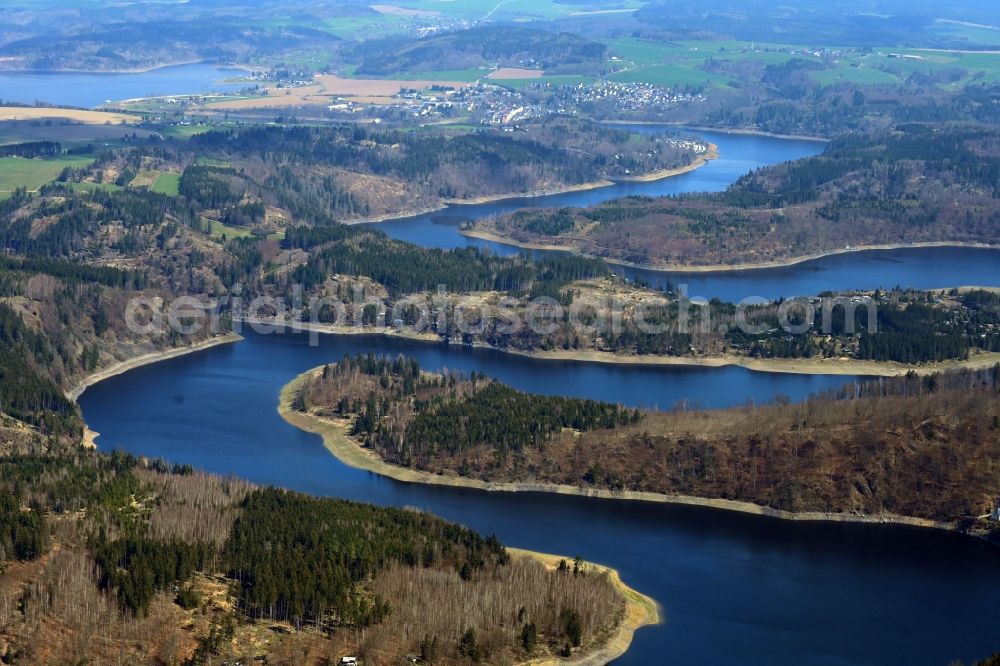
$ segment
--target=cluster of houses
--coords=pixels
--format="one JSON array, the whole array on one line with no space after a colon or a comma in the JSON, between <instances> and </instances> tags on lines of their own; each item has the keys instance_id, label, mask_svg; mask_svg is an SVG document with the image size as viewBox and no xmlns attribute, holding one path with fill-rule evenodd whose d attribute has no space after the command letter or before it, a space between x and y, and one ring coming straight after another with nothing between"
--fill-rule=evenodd
<instances>
[{"instance_id":1,"label":"cluster of houses","mask_svg":"<svg viewBox=\"0 0 1000 666\"><path fill-rule=\"evenodd\" d=\"M458 89L402 90L395 97L394 103L377 107L346 98L336 100L328 107L332 111L356 113L364 112L391 115L402 113L426 120L462 116L480 125L510 128L530 120L556 114L572 114L583 108L597 104L607 105L617 110L643 112L663 110L679 105L701 102L707 99L702 93L688 92L642 83L623 83L604 81L588 84L556 86L550 83L533 83L517 89L482 80Z\"/></svg>"},{"instance_id":2,"label":"cluster of houses","mask_svg":"<svg viewBox=\"0 0 1000 666\"><path fill-rule=\"evenodd\" d=\"M575 108L593 106L609 106L622 111L662 111L681 105L702 102L708 99L702 93L683 91L647 83L630 82L600 81L592 84L579 84L575 86L568 86L554 91L556 99L561 103Z\"/></svg>"},{"instance_id":3,"label":"cluster of houses","mask_svg":"<svg viewBox=\"0 0 1000 666\"><path fill-rule=\"evenodd\" d=\"M395 97L395 104L380 106L383 112L403 112L422 119L444 118L462 115L481 125L512 127L527 120L548 115L549 110L539 105L530 103L517 91L498 85L482 81L458 89L402 90ZM331 105L331 110L350 110L356 112L363 110L367 105L351 102L348 98Z\"/></svg>"}]
</instances>

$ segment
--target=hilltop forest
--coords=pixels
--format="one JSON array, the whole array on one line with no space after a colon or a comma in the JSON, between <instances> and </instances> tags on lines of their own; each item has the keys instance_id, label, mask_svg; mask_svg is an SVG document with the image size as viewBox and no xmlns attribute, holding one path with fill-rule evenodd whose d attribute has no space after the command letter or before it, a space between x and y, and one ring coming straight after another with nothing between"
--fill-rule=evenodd
<instances>
[{"instance_id":1,"label":"hilltop forest","mask_svg":"<svg viewBox=\"0 0 1000 666\"><path fill-rule=\"evenodd\" d=\"M281 229L291 221L315 223L394 215L441 207L447 201L499 195L514 195L569 188L631 173L644 173L691 164L694 154L657 137L643 137L580 120L554 118L528 124L516 133L487 130L455 133L442 130L405 131L350 124L315 127L256 126L202 133L185 142L152 140L144 145L103 152L90 167L66 171L60 179L88 189L127 186L143 173L166 171L181 174L180 194L209 211L206 218L266 233Z\"/></svg>"},{"instance_id":2,"label":"hilltop forest","mask_svg":"<svg viewBox=\"0 0 1000 666\"><path fill-rule=\"evenodd\" d=\"M607 48L603 43L591 40L566 32L558 32L542 28L506 25L500 26L487 25L461 31L448 32L414 40L400 36L362 42L343 53L349 60L359 62L357 73L369 75L391 75L406 72L422 72L484 67L530 67L540 69L550 74L563 74L600 73L604 68Z\"/></svg>"}]
</instances>

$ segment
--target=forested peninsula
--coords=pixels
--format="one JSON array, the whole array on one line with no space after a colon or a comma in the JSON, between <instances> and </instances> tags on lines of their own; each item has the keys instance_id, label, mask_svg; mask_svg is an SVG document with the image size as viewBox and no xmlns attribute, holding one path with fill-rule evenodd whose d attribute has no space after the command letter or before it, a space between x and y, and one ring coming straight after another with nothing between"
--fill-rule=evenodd
<instances>
[{"instance_id":1,"label":"forested peninsula","mask_svg":"<svg viewBox=\"0 0 1000 666\"><path fill-rule=\"evenodd\" d=\"M194 472L189 466L81 450L13 453L0 457L0 556L0 651L5 661L43 663L67 654L85 654L94 661L130 660L169 663L274 660L280 663L315 664L337 662L343 655L361 655L373 663L392 663L412 654L431 664L519 662L572 656L581 663L621 655L637 628L659 621L656 603L625 587L615 573L583 561L507 551L499 541L418 511L384 508L340 500L324 499Z\"/></svg>"},{"instance_id":2,"label":"forested peninsula","mask_svg":"<svg viewBox=\"0 0 1000 666\"><path fill-rule=\"evenodd\" d=\"M499 489L526 489L696 503L793 518L898 522L951 528L998 540L986 519L993 506L1000 455L1000 366L980 371L962 371L919 377L914 375L854 385L798 403L714 410L638 411L596 401L528 395L483 376L427 373L413 359L370 356L348 357L300 376L283 394L282 412L293 424L323 434L329 448L348 463L409 481L468 484Z\"/></svg>"},{"instance_id":3,"label":"forested peninsula","mask_svg":"<svg viewBox=\"0 0 1000 666\"><path fill-rule=\"evenodd\" d=\"M724 192L659 198L628 197L581 209L526 210L478 223L468 232L534 247L560 248L631 265L670 270L743 268L781 265L850 249L942 243L995 245L998 234L1000 154L996 150L997 130L991 126L934 126L902 125L875 135L845 135L830 142L820 156L759 169L745 175Z\"/></svg>"}]
</instances>

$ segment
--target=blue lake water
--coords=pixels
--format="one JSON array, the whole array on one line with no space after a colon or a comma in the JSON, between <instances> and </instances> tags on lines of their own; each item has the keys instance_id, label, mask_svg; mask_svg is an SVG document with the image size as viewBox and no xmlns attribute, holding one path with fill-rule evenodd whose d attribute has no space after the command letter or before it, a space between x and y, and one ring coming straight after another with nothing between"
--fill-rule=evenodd
<instances>
[{"instance_id":1,"label":"blue lake water","mask_svg":"<svg viewBox=\"0 0 1000 666\"><path fill-rule=\"evenodd\" d=\"M78 73L56 72L0 72L0 99L9 102L32 104L38 101L58 105L92 108L104 104L107 100L116 101L141 97L237 91L248 86L247 82L227 83L222 81L246 75L244 70L205 64L188 64L161 68L139 73Z\"/></svg>"},{"instance_id":2,"label":"blue lake water","mask_svg":"<svg viewBox=\"0 0 1000 666\"><path fill-rule=\"evenodd\" d=\"M929 530L882 526L796 523L708 509L529 493L500 493L405 484L345 466L327 452L319 438L286 424L276 412L279 389L301 371L361 351L414 354L425 367L483 371L521 389L665 406L685 397L711 407L765 399L780 393L799 399L807 393L849 382L852 378L756 373L741 369L653 368L540 361L483 350L372 337L322 336L318 347L309 347L307 335L249 335L244 341L134 370L91 387L80 399L83 412L104 451L118 446L138 454L191 463L202 469L309 492L389 505L419 507L499 537L509 545L585 558L618 568L626 582L661 602L666 623L639 631L631 650L615 664L728 664L860 666L870 664L944 665L956 657L968 661L997 649L996 619L1000 614L1000 549L966 537Z\"/></svg>"}]
</instances>

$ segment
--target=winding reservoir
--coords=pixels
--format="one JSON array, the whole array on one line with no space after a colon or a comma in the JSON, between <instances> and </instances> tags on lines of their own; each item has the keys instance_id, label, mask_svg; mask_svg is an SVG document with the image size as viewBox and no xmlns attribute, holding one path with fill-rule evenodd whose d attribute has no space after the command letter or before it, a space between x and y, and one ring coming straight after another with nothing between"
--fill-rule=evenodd
<instances>
[{"instance_id":1,"label":"winding reservoir","mask_svg":"<svg viewBox=\"0 0 1000 666\"><path fill-rule=\"evenodd\" d=\"M390 505L419 507L499 537L510 545L586 558L617 568L626 582L662 603L665 624L641 630L620 664L738 664L854 666L873 664L944 664L954 659L973 660L996 650L996 619L1000 614L1000 548L949 533L894 526L798 523L701 508L529 493L498 493L405 484L345 466L327 452L319 437L292 428L276 413L279 389L301 371L357 351L415 354L424 367L482 371L524 390L598 398L635 405L668 407L680 401L710 407L769 400L780 394L795 399L848 382L854 378L760 373L734 367L714 369L566 363L507 356L496 352L375 337L324 337L312 348L306 335L246 335L246 340L134 370L91 387L79 401L102 449L121 447L137 454L190 463L202 469L302 491ZM825 258L785 269L653 278L689 283L691 295L736 299L814 293L820 290L884 286L942 287L969 284L1000 286L1000 254L994 251L948 249L862 253ZM461 220L529 205L580 205L629 193L657 194L722 188L753 167L819 152L821 144L710 133L724 157L699 170L674 179L525 200L466 206L378 225L393 236L428 246L486 245L504 253L513 248L469 240L456 232Z\"/></svg>"},{"instance_id":2,"label":"winding reservoir","mask_svg":"<svg viewBox=\"0 0 1000 666\"><path fill-rule=\"evenodd\" d=\"M694 273L672 273L627 268L615 269L629 278L639 277L654 285L687 285L689 296L738 302L749 297L773 298L815 295L827 290L890 288L898 285L920 289L930 289L970 285L1000 287L1000 250L952 247L862 251L833 255L785 267L738 271ZM660 181L620 183L602 188L539 197L507 199L485 204L449 206L445 210L373 224L395 238L427 247L450 248L475 246L505 255L525 251L500 243L466 237L458 232L463 222L508 213L524 207L586 206L629 195L662 196L693 192L722 191L744 174L756 168L820 154L824 146L823 142L705 131L694 133L719 146L720 157L693 171ZM632 125L620 126L631 131L677 131L677 127Z\"/></svg>"},{"instance_id":3,"label":"winding reservoir","mask_svg":"<svg viewBox=\"0 0 1000 666\"><path fill-rule=\"evenodd\" d=\"M414 354L425 367L483 371L522 389L666 406L682 396L715 406L787 394L795 399L852 378L758 373L742 369L654 368L540 361L487 351L374 337L322 336L318 347L309 347L307 335L247 335L246 340L134 370L91 387L80 399L83 412L104 451L120 446L136 454L186 462L210 471L314 493L389 505L418 507L500 537L508 545L583 557L617 568L627 583L661 602L666 623L641 630L620 664L817 664L834 666L895 663L941 665L958 658L968 661L996 650L996 618L1000 612L1000 549L967 537L930 530L892 526L798 523L701 508L530 493L501 493L405 484L345 466L325 450L320 438L289 426L276 412L279 389L303 370L361 351Z\"/></svg>"}]
</instances>

